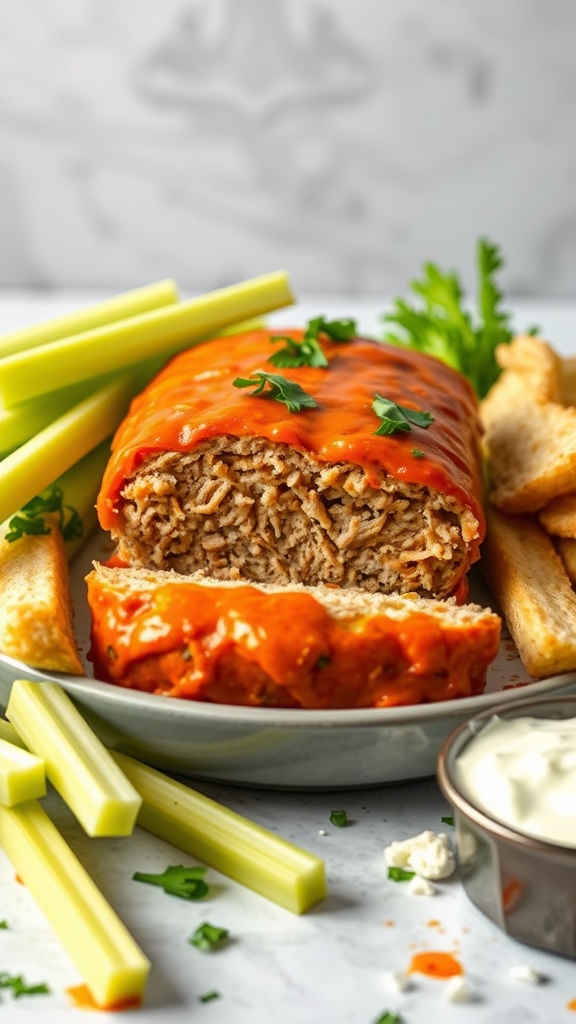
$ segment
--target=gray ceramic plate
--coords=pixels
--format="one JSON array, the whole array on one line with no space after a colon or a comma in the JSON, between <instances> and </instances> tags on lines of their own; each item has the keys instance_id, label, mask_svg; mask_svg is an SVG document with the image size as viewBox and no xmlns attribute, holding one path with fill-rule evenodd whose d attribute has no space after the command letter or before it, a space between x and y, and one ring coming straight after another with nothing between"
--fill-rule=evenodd
<instances>
[{"instance_id":1,"label":"gray ceramic plate","mask_svg":"<svg viewBox=\"0 0 576 1024\"><path fill-rule=\"evenodd\" d=\"M57 680L66 690L105 743L157 767L187 776L267 788L332 789L372 786L433 776L440 745L456 725L486 708L510 702L515 697L539 696L576 688L576 673L536 682L528 680L511 640L505 635L499 655L490 670L486 691L482 696L435 704L385 709L310 711L211 705L127 691L89 677L78 678L41 672L0 655L0 701L5 708L13 679ZM88 648L89 623L84 580L93 560L109 557L106 539L99 533L87 544L72 566L72 592L75 604L77 631L84 654ZM486 600L480 591L474 598Z\"/></svg>"}]
</instances>

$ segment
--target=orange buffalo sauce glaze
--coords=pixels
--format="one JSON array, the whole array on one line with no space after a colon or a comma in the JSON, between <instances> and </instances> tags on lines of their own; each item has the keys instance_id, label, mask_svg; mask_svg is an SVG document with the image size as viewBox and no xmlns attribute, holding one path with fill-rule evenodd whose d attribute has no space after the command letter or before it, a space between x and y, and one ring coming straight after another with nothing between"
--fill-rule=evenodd
<instances>
[{"instance_id":1,"label":"orange buffalo sauce glaze","mask_svg":"<svg viewBox=\"0 0 576 1024\"><path fill-rule=\"evenodd\" d=\"M430 977L447 978L463 974L463 968L459 961L450 953L439 951L426 951L416 953L412 958L408 969L408 973L420 973Z\"/></svg>"},{"instance_id":2,"label":"orange buffalo sauce glaze","mask_svg":"<svg viewBox=\"0 0 576 1024\"><path fill-rule=\"evenodd\" d=\"M498 618L458 629L417 611L396 622L381 615L337 621L311 595L294 592L270 594L251 586L222 587L175 581L133 589L100 584L92 573L87 579L92 622L91 655L96 677L139 690L202 701L243 705L314 708L382 707L443 700L483 692L486 667L498 649Z\"/></svg>"},{"instance_id":3,"label":"orange buffalo sauce glaze","mask_svg":"<svg viewBox=\"0 0 576 1024\"><path fill-rule=\"evenodd\" d=\"M371 486L377 489L386 473L403 482L422 485L455 498L479 520L479 533L470 550L470 562L476 560L484 526L481 497L477 403L471 387L461 375L431 356L365 339L340 344L321 340L330 367L278 369L266 361L283 342L271 343L274 332L259 330L207 342L175 356L134 402L114 438L113 453L105 473L97 505L100 524L108 531L115 525L123 482L147 456L160 451L188 451L216 436L257 436L310 454L321 462L360 464ZM232 385L235 377L247 378L256 370L277 373L296 382L315 399L318 408L290 414L285 405L269 398L257 397ZM433 425L383 437L374 434L380 423L371 406L377 393L403 406L433 414ZM294 330L289 335L300 341L303 332Z\"/></svg>"},{"instance_id":4,"label":"orange buffalo sauce glaze","mask_svg":"<svg viewBox=\"0 0 576 1024\"><path fill-rule=\"evenodd\" d=\"M104 1006L97 1003L87 985L83 984L67 987L66 992L74 1006L84 1009L114 1012L137 1009L142 1006L142 997L136 996Z\"/></svg>"}]
</instances>

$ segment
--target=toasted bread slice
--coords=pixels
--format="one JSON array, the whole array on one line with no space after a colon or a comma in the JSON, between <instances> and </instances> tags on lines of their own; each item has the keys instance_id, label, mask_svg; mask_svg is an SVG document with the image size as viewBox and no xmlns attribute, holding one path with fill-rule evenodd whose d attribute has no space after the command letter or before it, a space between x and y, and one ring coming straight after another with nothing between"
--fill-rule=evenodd
<instances>
[{"instance_id":1,"label":"toasted bread slice","mask_svg":"<svg viewBox=\"0 0 576 1024\"><path fill-rule=\"evenodd\" d=\"M482 565L492 591L500 606L527 672L535 679L576 670L576 598L563 563L546 531L530 517L504 515L492 508L488 510L488 530L483 550Z\"/></svg>"},{"instance_id":2,"label":"toasted bread slice","mask_svg":"<svg viewBox=\"0 0 576 1024\"><path fill-rule=\"evenodd\" d=\"M539 514L539 519L542 525L552 534L557 537L576 538L576 492L555 497Z\"/></svg>"},{"instance_id":3,"label":"toasted bread slice","mask_svg":"<svg viewBox=\"0 0 576 1024\"><path fill-rule=\"evenodd\" d=\"M74 636L72 610L69 591L68 565L61 534L54 516L51 532L43 535L26 535L13 542L6 541L7 525L0 526L0 652L36 668L76 675L85 674Z\"/></svg>"},{"instance_id":4,"label":"toasted bread slice","mask_svg":"<svg viewBox=\"0 0 576 1024\"><path fill-rule=\"evenodd\" d=\"M558 537L556 541L556 547L564 565L565 570L573 587L576 586L576 539L572 538L562 538Z\"/></svg>"}]
</instances>

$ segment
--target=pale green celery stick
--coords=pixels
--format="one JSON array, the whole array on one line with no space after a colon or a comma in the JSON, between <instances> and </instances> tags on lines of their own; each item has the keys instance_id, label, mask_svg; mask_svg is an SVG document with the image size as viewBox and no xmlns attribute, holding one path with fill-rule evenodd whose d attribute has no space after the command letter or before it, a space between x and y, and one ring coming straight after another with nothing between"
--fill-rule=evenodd
<instances>
[{"instance_id":1,"label":"pale green celery stick","mask_svg":"<svg viewBox=\"0 0 576 1024\"><path fill-rule=\"evenodd\" d=\"M14 726L29 750L45 760L47 777L63 798L89 836L123 836L131 834L141 805L141 798L61 687L57 683L45 682L35 683L25 680L16 680L12 686L5 715Z\"/></svg>"},{"instance_id":2,"label":"pale green celery stick","mask_svg":"<svg viewBox=\"0 0 576 1024\"><path fill-rule=\"evenodd\" d=\"M45 767L44 760L19 746L0 737L0 804L11 806L44 796L46 792Z\"/></svg>"},{"instance_id":3,"label":"pale green celery stick","mask_svg":"<svg viewBox=\"0 0 576 1024\"><path fill-rule=\"evenodd\" d=\"M109 380L109 377L97 382L88 381L77 384L31 399L7 409L0 408L0 457L3 457L16 449L42 430L60 416Z\"/></svg>"},{"instance_id":4,"label":"pale green celery stick","mask_svg":"<svg viewBox=\"0 0 576 1024\"><path fill-rule=\"evenodd\" d=\"M163 307L177 302L179 297L176 283L171 280L165 280L130 291L68 314L0 336L0 358L43 345L76 334L94 329L106 324L138 315L153 309Z\"/></svg>"},{"instance_id":5,"label":"pale green celery stick","mask_svg":"<svg viewBox=\"0 0 576 1024\"><path fill-rule=\"evenodd\" d=\"M97 1005L101 1008L119 1009L142 1001L150 965L147 959L40 805L34 800L13 808L0 807L0 844L20 878L48 920L54 932L82 977Z\"/></svg>"},{"instance_id":6,"label":"pale green celery stick","mask_svg":"<svg viewBox=\"0 0 576 1024\"><path fill-rule=\"evenodd\" d=\"M20 747L26 750L26 746L16 730L11 724L0 718L0 739Z\"/></svg>"},{"instance_id":7,"label":"pale green celery stick","mask_svg":"<svg viewBox=\"0 0 576 1024\"><path fill-rule=\"evenodd\" d=\"M139 363L152 356L188 347L216 333L226 326L290 304L294 301L285 272L276 272L182 302L110 324L0 359L0 396L4 406L8 407L60 387Z\"/></svg>"},{"instance_id":8,"label":"pale green celery stick","mask_svg":"<svg viewBox=\"0 0 576 1024\"><path fill-rule=\"evenodd\" d=\"M286 841L209 798L121 753L111 752L114 758L141 796L143 803L138 818L138 825L246 886L295 913L303 913L326 896L325 865L320 858Z\"/></svg>"},{"instance_id":9,"label":"pale green celery stick","mask_svg":"<svg viewBox=\"0 0 576 1024\"><path fill-rule=\"evenodd\" d=\"M112 383L106 385L76 405L31 439L0 462L0 523L11 516L87 453L112 433L126 411L135 386L134 379L131 375L123 375Z\"/></svg>"},{"instance_id":10,"label":"pale green celery stick","mask_svg":"<svg viewBox=\"0 0 576 1024\"><path fill-rule=\"evenodd\" d=\"M64 473L53 483L62 489L64 506L69 506L77 512L82 522L82 536L65 540L65 549L69 561L76 555L97 525L95 505L103 473L110 456L110 439L109 437Z\"/></svg>"}]
</instances>

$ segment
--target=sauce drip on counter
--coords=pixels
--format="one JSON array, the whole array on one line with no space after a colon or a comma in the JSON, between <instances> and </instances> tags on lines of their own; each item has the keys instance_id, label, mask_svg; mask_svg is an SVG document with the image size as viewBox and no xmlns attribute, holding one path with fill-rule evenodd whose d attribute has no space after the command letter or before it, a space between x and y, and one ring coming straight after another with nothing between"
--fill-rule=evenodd
<instances>
[{"instance_id":1,"label":"sauce drip on counter","mask_svg":"<svg viewBox=\"0 0 576 1024\"><path fill-rule=\"evenodd\" d=\"M382 615L337 620L307 592L270 593L251 586L204 586L172 579L163 584L136 587L99 584L92 573L88 578L88 598L92 616L91 657L97 677L140 690L196 700L245 705L315 708L380 707L443 700L483 692L486 668L498 648L499 622L496 617L456 628L447 621L415 610L403 618L394 620Z\"/></svg>"},{"instance_id":2,"label":"sauce drip on counter","mask_svg":"<svg viewBox=\"0 0 576 1024\"><path fill-rule=\"evenodd\" d=\"M88 986L84 984L67 987L66 992L74 1006L84 1009L97 1010L105 1012L116 1012L135 1009L142 1005L142 998L137 996L104 1006L97 1004Z\"/></svg>"},{"instance_id":3,"label":"sauce drip on counter","mask_svg":"<svg viewBox=\"0 0 576 1024\"><path fill-rule=\"evenodd\" d=\"M408 969L408 973L420 973L430 977L445 978L453 977L464 973L463 968L459 961L450 953L439 951L425 951L416 953L412 958Z\"/></svg>"},{"instance_id":4,"label":"sauce drip on counter","mask_svg":"<svg viewBox=\"0 0 576 1024\"><path fill-rule=\"evenodd\" d=\"M321 344L329 362L328 368L299 367L278 371L267 360L277 347L270 343L273 332L260 330L207 342L176 356L134 402L114 438L112 456L105 474L97 506L100 523L106 531L113 527L124 480L150 455L160 451L189 451L215 436L255 436L286 445L328 463L351 463L362 467L371 486L378 489L385 474L453 497L472 513L480 525L470 561L475 561L484 530L479 452L480 431L475 397L468 381L434 357L360 338L341 345L327 340ZM235 377L248 377L255 371L276 372L296 382L316 400L318 407L291 414L278 400L254 396L233 386ZM371 407L377 393L400 405L433 414L434 422L426 429L420 426L387 437L374 434L381 423ZM289 331L291 336L301 340L303 331Z\"/></svg>"}]
</instances>

